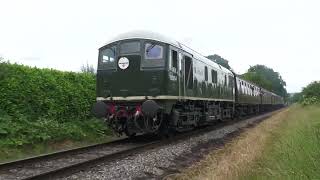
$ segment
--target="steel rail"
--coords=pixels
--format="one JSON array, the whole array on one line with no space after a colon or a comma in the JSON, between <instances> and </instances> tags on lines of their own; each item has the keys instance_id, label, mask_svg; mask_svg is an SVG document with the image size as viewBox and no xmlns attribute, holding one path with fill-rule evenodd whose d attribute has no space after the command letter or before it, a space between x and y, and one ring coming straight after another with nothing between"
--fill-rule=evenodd
<instances>
[{"instance_id":1,"label":"steel rail","mask_svg":"<svg viewBox=\"0 0 320 180\"><path fill-rule=\"evenodd\" d=\"M75 148L64 150L54 152L40 155L38 156L34 156L16 160L2 163L0 163L0 170L3 169L14 166L20 166L24 164L39 160L47 159L56 158L61 155L65 155L70 154L80 153L89 149L102 147L102 146L115 144L118 143L128 141L128 139L126 138L122 138L124 139L121 139L109 142L96 144L91 145L77 148Z\"/></svg>"}]
</instances>

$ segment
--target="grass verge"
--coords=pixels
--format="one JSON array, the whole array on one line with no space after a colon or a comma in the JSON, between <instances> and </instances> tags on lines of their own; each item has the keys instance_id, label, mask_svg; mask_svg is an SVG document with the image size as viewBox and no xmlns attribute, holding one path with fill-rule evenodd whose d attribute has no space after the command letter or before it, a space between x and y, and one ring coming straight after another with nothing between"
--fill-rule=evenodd
<instances>
[{"instance_id":1,"label":"grass verge","mask_svg":"<svg viewBox=\"0 0 320 180\"><path fill-rule=\"evenodd\" d=\"M306 106L308 107L294 106L292 109L286 120L282 124L280 129L272 134L264 152L260 157L256 159L254 163L241 173L240 179L315 179L320 179L320 124L320 106Z\"/></svg>"},{"instance_id":2,"label":"grass verge","mask_svg":"<svg viewBox=\"0 0 320 180\"><path fill-rule=\"evenodd\" d=\"M226 144L224 148L215 151L209 154L205 159L185 170L171 179L265 179L320 179L320 161L316 161L320 158L320 108L314 106L308 107L295 106L291 107L268 119L262 122L255 127L244 132L238 137Z\"/></svg>"}]
</instances>

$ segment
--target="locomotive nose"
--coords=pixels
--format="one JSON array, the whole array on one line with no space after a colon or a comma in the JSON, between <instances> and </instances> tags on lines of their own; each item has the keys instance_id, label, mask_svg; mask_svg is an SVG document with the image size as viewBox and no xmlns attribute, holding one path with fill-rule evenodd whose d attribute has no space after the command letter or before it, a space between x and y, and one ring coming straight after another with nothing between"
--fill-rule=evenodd
<instances>
[{"instance_id":1,"label":"locomotive nose","mask_svg":"<svg viewBox=\"0 0 320 180\"><path fill-rule=\"evenodd\" d=\"M107 115L107 111L108 107L107 106L104 102L100 101L99 101L95 103L92 109L92 112L94 116L98 118L102 118L106 116Z\"/></svg>"}]
</instances>

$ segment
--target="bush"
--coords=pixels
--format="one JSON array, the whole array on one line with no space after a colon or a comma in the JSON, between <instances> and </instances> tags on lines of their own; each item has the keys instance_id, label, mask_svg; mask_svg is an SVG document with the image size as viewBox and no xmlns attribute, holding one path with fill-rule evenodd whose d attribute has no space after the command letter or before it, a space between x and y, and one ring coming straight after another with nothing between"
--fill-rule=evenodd
<instances>
[{"instance_id":1,"label":"bush","mask_svg":"<svg viewBox=\"0 0 320 180\"><path fill-rule=\"evenodd\" d=\"M302 94L302 98L301 102L303 105L320 104L320 81L315 81L311 83L307 86L308 87L303 88Z\"/></svg>"},{"instance_id":2,"label":"bush","mask_svg":"<svg viewBox=\"0 0 320 180\"><path fill-rule=\"evenodd\" d=\"M5 63L1 63L0 68L1 73L0 76L0 108L9 115L13 116L22 115L37 119L41 117L52 118L62 121L74 118L88 118L90 115L89 110L95 98L95 76L87 73L62 72L57 70L32 68L21 65Z\"/></svg>"},{"instance_id":3,"label":"bush","mask_svg":"<svg viewBox=\"0 0 320 180\"><path fill-rule=\"evenodd\" d=\"M103 136L107 130L102 122L93 119L90 113L91 107L95 100L95 75L87 73L63 72L51 69L46 69L32 68L24 65L12 64L8 62L0 62L0 146L14 146L53 140L71 139L78 140L90 136Z\"/></svg>"}]
</instances>

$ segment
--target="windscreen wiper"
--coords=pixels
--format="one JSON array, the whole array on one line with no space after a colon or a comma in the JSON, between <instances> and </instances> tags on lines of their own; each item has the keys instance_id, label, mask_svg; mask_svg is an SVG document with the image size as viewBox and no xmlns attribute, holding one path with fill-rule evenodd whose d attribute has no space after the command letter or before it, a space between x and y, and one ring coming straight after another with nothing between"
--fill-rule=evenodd
<instances>
[{"instance_id":1,"label":"windscreen wiper","mask_svg":"<svg viewBox=\"0 0 320 180\"><path fill-rule=\"evenodd\" d=\"M150 50L154 48L156 44L153 44L147 48L146 52L149 53Z\"/></svg>"}]
</instances>

